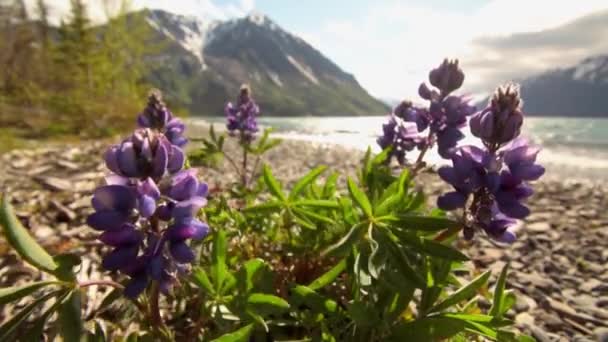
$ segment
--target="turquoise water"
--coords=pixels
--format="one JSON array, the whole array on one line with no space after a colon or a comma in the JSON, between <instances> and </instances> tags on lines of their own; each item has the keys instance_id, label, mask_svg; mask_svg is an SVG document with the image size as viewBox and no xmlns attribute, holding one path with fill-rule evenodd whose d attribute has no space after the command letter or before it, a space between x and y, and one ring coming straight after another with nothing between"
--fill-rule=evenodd
<instances>
[{"instance_id":1,"label":"turquoise water","mask_svg":"<svg viewBox=\"0 0 608 342\"><path fill-rule=\"evenodd\" d=\"M535 143L544 147L539 159L551 169L562 174L570 174L576 176L608 178L608 119L574 118L564 118L550 117L536 118L526 118L523 135L529 138ZM371 116L367 117L264 117L260 118L261 127L273 127L278 137L323 143L338 144L359 149L366 149L368 145L376 148L375 139L381 132L385 117ZM223 125L224 117L206 118L204 121ZM440 157L431 155L431 162L442 163ZM475 143L475 138L468 136L462 143Z\"/></svg>"}]
</instances>

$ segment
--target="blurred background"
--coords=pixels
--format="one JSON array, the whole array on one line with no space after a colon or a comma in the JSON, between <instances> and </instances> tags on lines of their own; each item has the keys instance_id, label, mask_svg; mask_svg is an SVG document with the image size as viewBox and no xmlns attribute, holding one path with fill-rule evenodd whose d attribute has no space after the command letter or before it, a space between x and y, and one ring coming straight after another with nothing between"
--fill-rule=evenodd
<instances>
[{"instance_id":1,"label":"blurred background","mask_svg":"<svg viewBox=\"0 0 608 342\"><path fill-rule=\"evenodd\" d=\"M566 1L535 0L400 1L376 0L286 2L271 0L133 0L0 0L0 151L47 141L96 139L114 135L131 128L134 116L143 108L149 88L161 88L171 109L203 129L209 122L223 124L223 104L234 97L241 83L250 83L262 111L262 125L275 127L277 136L364 149L374 143L387 113L404 98L418 103L417 85L427 80L427 72L445 57L459 58L467 77L462 92L482 109L496 86L511 80L521 84L527 121L525 134L545 148L541 161L560 173L595 178L608 174L608 60L608 3L604 0Z\"/></svg>"}]
</instances>

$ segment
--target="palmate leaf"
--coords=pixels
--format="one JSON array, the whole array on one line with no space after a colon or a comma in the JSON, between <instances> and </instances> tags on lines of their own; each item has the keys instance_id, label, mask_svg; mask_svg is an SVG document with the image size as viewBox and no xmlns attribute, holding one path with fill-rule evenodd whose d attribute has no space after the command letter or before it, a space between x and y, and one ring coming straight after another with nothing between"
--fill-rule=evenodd
<instances>
[{"instance_id":1,"label":"palmate leaf","mask_svg":"<svg viewBox=\"0 0 608 342\"><path fill-rule=\"evenodd\" d=\"M301 285L297 285L291 289L291 294L290 301L294 307L298 307L301 311L300 305L304 305L311 309L315 312L319 313L320 312L335 313L338 309L338 305L336 301L325 297L316 292L310 288L306 286Z\"/></svg>"},{"instance_id":2,"label":"palmate leaf","mask_svg":"<svg viewBox=\"0 0 608 342\"><path fill-rule=\"evenodd\" d=\"M23 341L44 341L43 335L46 324L51 315L54 314L65 298L69 295L70 291L66 291L63 295L59 296L57 300L39 317L35 319L23 338Z\"/></svg>"},{"instance_id":3,"label":"palmate leaf","mask_svg":"<svg viewBox=\"0 0 608 342\"><path fill-rule=\"evenodd\" d=\"M490 271L486 271L474 279L469 283L456 291L439 303L430 309L430 312L437 312L448 308L459 303L460 302L468 299L474 295L481 287L485 285L488 280L491 273Z\"/></svg>"},{"instance_id":4,"label":"palmate leaf","mask_svg":"<svg viewBox=\"0 0 608 342\"><path fill-rule=\"evenodd\" d=\"M218 229L216 232L215 237L213 241L212 262L213 270L214 271L213 275L215 283L215 294L222 294L222 290L225 280L228 276L228 272L226 262L226 248L227 250L226 232L222 229Z\"/></svg>"},{"instance_id":5,"label":"palmate leaf","mask_svg":"<svg viewBox=\"0 0 608 342\"><path fill-rule=\"evenodd\" d=\"M192 279L195 284L201 289L212 295L216 293L215 289L206 273L202 268L197 266L198 267L194 267L192 274Z\"/></svg>"},{"instance_id":6,"label":"palmate leaf","mask_svg":"<svg viewBox=\"0 0 608 342\"><path fill-rule=\"evenodd\" d=\"M304 199L302 200L298 200L292 203L293 205L300 206L317 208L322 209L337 209L339 208L339 204L335 201L331 200L324 200Z\"/></svg>"},{"instance_id":7,"label":"palmate leaf","mask_svg":"<svg viewBox=\"0 0 608 342\"><path fill-rule=\"evenodd\" d=\"M255 259L249 260L242 265L237 274L237 278L239 286L241 292L246 293L250 292L254 287L256 281L258 280L259 276L266 266L262 259L257 258Z\"/></svg>"},{"instance_id":8,"label":"palmate leaf","mask_svg":"<svg viewBox=\"0 0 608 342\"><path fill-rule=\"evenodd\" d=\"M326 166L319 166L311 171L299 180L294 186L289 195L289 200L295 200L299 194L304 190L304 188L316 180L327 168Z\"/></svg>"},{"instance_id":9,"label":"palmate leaf","mask_svg":"<svg viewBox=\"0 0 608 342\"><path fill-rule=\"evenodd\" d=\"M497 281L494 292L493 304L490 310L489 315L497 317L501 317L503 313L503 309L505 298L505 291L507 272L508 274L509 262L503 268Z\"/></svg>"},{"instance_id":10,"label":"palmate leaf","mask_svg":"<svg viewBox=\"0 0 608 342\"><path fill-rule=\"evenodd\" d=\"M12 287L6 288L0 288L0 306L5 304L19 299L23 297L31 294L38 290L47 286L61 284L61 282L55 281L43 281L39 282L31 283L21 286Z\"/></svg>"},{"instance_id":11,"label":"palmate leaf","mask_svg":"<svg viewBox=\"0 0 608 342\"><path fill-rule=\"evenodd\" d=\"M48 253L41 247L21 224L14 213L6 195L2 195L0 199L0 223L4 228L7 240L23 259L32 265L41 270L51 273L57 269L58 265Z\"/></svg>"},{"instance_id":12,"label":"palmate leaf","mask_svg":"<svg viewBox=\"0 0 608 342\"><path fill-rule=\"evenodd\" d=\"M389 341L441 341L447 339L464 331L466 327L466 322L457 319L445 317L427 317L400 325L394 331Z\"/></svg>"},{"instance_id":13,"label":"palmate leaf","mask_svg":"<svg viewBox=\"0 0 608 342\"><path fill-rule=\"evenodd\" d=\"M351 249L354 244L358 242L361 238L364 231L364 226L360 224L354 224L348 232L348 233L335 243L322 252L322 255L340 255L345 253Z\"/></svg>"},{"instance_id":14,"label":"palmate leaf","mask_svg":"<svg viewBox=\"0 0 608 342\"><path fill-rule=\"evenodd\" d=\"M249 339L255 327L253 323L251 323L233 332L225 334L220 337L216 339L212 340L212 342L245 342L249 341Z\"/></svg>"},{"instance_id":15,"label":"palmate leaf","mask_svg":"<svg viewBox=\"0 0 608 342\"><path fill-rule=\"evenodd\" d=\"M242 212L249 213L261 213L263 214L276 211L279 209L283 207L283 203L276 201L271 201L269 202L263 203L250 207L245 208Z\"/></svg>"},{"instance_id":16,"label":"palmate leaf","mask_svg":"<svg viewBox=\"0 0 608 342\"><path fill-rule=\"evenodd\" d=\"M331 269L309 284L307 287L314 291L324 287L332 283L346 268L347 262L346 264L346 259L343 259Z\"/></svg>"},{"instance_id":17,"label":"palmate leaf","mask_svg":"<svg viewBox=\"0 0 608 342\"><path fill-rule=\"evenodd\" d=\"M357 186L350 176L347 181L348 185L349 192L352 198L363 211L365 215L369 218L373 218L373 213L371 204L366 194Z\"/></svg>"},{"instance_id":18,"label":"palmate leaf","mask_svg":"<svg viewBox=\"0 0 608 342\"><path fill-rule=\"evenodd\" d=\"M247 297L247 307L252 311L263 316L270 314L277 314L287 310L291 307L288 302L281 298L273 295L261 293L253 293Z\"/></svg>"},{"instance_id":19,"label":"palmate leaf","mask_svg":"<svg viewBox=\"0 0 608 342\"><path fill-rule=\"evenodd\" d=\"M0 326L0 341L7 341L10 334L24 322L32 313L36 308L51 298L59 296L66 291L63 290L59 290L48 293L29 304L18 313Z\"/></svg>"},{"instance_id":20,"label":"palmate leaf","mask_svg":"<svg viewBox=\"0 0 608 342\"><path fill-rule=\"evenodd\" d=\"M287 199L283 192L280 184L273 175L271 170L268 165L264 165L263 170L263 177L266 185L273 196L282 201L285 202Z\"/></svg>"},{"instance_id":21,"label":"palmate leaf","mask_svg":"<svg viewBox=\"0 0 608 342\"><path fill-rule=\"evenodd\" d=\"M401 246L396 242L382 230L378 230L381 234L377 234L376 238L384 248L386 248L390 256L391 263L401 272L402 276L409 280L412 285L422 289L426 283L422 277L413 267L410 263Z\"/></svg>"},{"instance_id":22,"label":"palmate leaf","mask_svg":"<svg viewBox=\"0 0 608 342\"><path fill-rule=\"evenodd\" d=\"M81 299L82 293L78 290L74 290L63 300L59 308L59 323L61 336L63 337L63 341L68 342L79 342L83 331L83 323L81 315Z\"/></svg>"},{"instance_id":23,"label":"palmate leaf","mask_svg":"<svg viewBox=\"0 0 608 342\"><path fill-rule=\"evenodd\" d=\"M423 253L432 256L457 261L466 261L470 259L467 256L455 249L438 242L421 237L414 234L396 229L393 232L399 239L402 243L406 244Z\"/></svg>"},{"instance_id":24,"label":"palmate leaf","mask_svg":"<svg viewBox=\"0 0 608 342\"><path fill-rule=\"evenodd\" d=\"M398 228L435 232L440 230L460 227L462 223L445 218L438 217L401 215L395 216L389 215L391 216L382 216L383 220Z\"/></svg>"}]
</instances>

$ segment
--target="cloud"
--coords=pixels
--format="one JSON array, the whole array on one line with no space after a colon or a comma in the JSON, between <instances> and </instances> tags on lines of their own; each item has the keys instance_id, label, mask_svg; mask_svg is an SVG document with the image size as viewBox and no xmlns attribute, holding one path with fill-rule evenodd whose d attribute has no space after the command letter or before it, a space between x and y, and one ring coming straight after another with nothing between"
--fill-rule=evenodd
<instances>
[{"instance_id":1,"label":"cloud","mask_svg":"<svg viewBox=\"0 0 608 342\"><path fill-rule=\"evenodd\" d=\"M489 82L495 83L507 79L520 79L526 76L540 72L549 68L564 67L574 64L587 57L608 52L608 10L593 13L560 26L534 32L516 33L510 35L490 37L480 37L473 40L473 52L463 63L468 67L475 70L476 76L470 87L476 90L482 87Z\"/></svg>"},{"instance_id":2,"label":"cloud","mask_svg":"<svg viewBox=\"0 0 608 342\"><path fill-rule=\"evenodd\" d=\"M203 19L214 20L225 20L231 18L242 16L252 11L255 7L255 0L242 0L220 5L211 0L127 0L130 8L137 9L145 8L162 9L173 13L191 16L193 15ZM88 15L93 23L98 24L107 21L108 17L113 15L119 11L123 0L85 0ZM62 19L66 19L69 15L71 7L71 0L45 0L46 3L49 8L49 18L51 23L55 24L59 24ZM37 12L36 7L36 0L26 0L27 11L35 17Z\"/></svg>"},{"instance_id":3,"label":"cloud","mask_svg":"<svg viewBox=\"0 0 608 342\"><path fill-rule=\"evenodd\" d=\"M597 12L608 8L606 0L567 1L543 0L493 0L472 9L447 8L399 1L379 0L371 3L363 15L357 18L335 18L316 28L297 33L302 37L313 37L319 49L346 70L353 73L364 87L376 96L394 98L415 97L418 84L426 79L428 70L439 63L445 57L459 57L467 75L465 91L476 93L491 90L499 81L522 77L529 73L574 62L578 59L601 50L608 51L606 34L608 19ZM568 22L586 15L582 20L569 24Z\"/></svg>"}]
</instances>

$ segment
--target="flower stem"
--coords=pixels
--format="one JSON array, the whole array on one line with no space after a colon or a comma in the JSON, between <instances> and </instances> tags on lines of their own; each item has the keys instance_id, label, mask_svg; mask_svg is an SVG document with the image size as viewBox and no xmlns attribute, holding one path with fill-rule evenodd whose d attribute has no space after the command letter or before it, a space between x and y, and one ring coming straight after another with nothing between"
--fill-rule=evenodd
<instances>
[{"instance_id":1,"label":"flower stem","mask_svg":"<svg viewBox=\"0 0 608 342\"><path fill-rule=\"evenodd\" d=\"M164 325L160 311L159 304L159 295L160 287L158 281L153 282L149 301L150 305L149 310L150 308L150 314L151 322L154 327L159 327Z\"/></svg>"},{"instance_id":2,"label":"flower stem","mask_svg":"<svg viewBox=\"0 0 608 342\"><path fill-rule=\"evenodd\" d=\"M123 285L113 281L109 280L95 280L91 281L87 281L78 283L78 286L82 288L85 287L98 285L99 286L110 286L119 289L124 289Z\"/></svg>"},{"instance_id":3,"label":"flower stem","mask_svg":"<svg viewBox=\"0 0 608 342\"><path fill-rule=\"evenodd\" d=\"M243 145L243 152L242 171L242 183L244 187L247 187L248 181L247 171L248 155L248 145Z\"/></svg>"}]
</instances>

